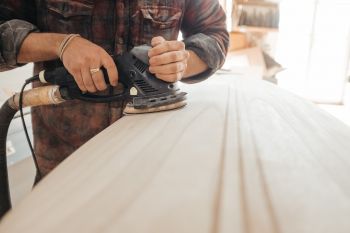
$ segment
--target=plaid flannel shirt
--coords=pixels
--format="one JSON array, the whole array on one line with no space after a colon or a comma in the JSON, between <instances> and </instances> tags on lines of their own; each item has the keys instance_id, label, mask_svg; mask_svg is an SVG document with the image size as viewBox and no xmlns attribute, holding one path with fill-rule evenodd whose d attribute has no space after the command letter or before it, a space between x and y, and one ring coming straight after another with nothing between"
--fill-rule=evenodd
<instances>
[{"instance_id":1,"label":"plaid flannel shirt","mask_svg":"<svg viewBox=\"0 0 350 233\"><path fill-rule=\"evenodd\" d=\"M23 41L28 34L34 31L64 33L77 33L102 47L110 54L119 54L137 45L144 44L150 44L152 38L159 35L168 40L176 40L181 29L187 49L193 50L202 60L206 62L209 68L206 72L186 80L186 82L195 82L203 80L220 68L224 61L228 45L228 36L225 23L225 15L217 0L91 0L1 0L0 5L0 71L11 69L22 65L17 63L17 55ZM44 106L32 108L32 116L34 139L34 145L41 171L45 174L51 170L61 161L88 140L122 116L122 110L125 103L119 102L100 104L85 103L80 101L74 100L55 106ZM35 63L34 74L43 69L56 67L62 65L60 60ZM105 92L119 91L111 88Z\"/></svg>"}]
</instances>

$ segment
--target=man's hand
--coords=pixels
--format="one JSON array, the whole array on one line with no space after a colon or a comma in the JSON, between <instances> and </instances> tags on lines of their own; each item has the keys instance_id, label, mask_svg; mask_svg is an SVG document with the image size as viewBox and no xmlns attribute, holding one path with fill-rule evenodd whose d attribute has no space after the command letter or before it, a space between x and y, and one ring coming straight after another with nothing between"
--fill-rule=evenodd
<instances>
[{"instance_id":1,"label":"man's hand","mask_svg":"<svg viewBox=\"0 0 350 233\"><path fill-rule=\"evenodd\" d=\"M80 37L74 37L64 50L62 58L63 63L67 70L72 74L80 89L84 91L94 92L98 90L103 90L107 87L101 71L91 74L91 69L96 69L102 66L107 69L110 83L115 86L118 80L118 72L113 60L103 48L87 40ZM20 63L37 62L57 59L59 55L58 52L58 48L67 35L66 34L50 33L30 33L23 42L18 55L17 60Z\"/></svg>"},{"instance_id":2,"label":"man's hand","mask_svg":"<svg viewBox=\"0 0 350 233\"><path fill-rule=\"evenodd\" d=\"M168 82L175 82L181 80L183 77L187 68L187 64L189 57L189 52L185 50L185 44L180 41L166 41L162 36L152 38L151 44L153 48L149 50L150 64L149 71L154 74L158 78Z\"/></svg>"},{"instance_id":3,"label":"man's hand","mask_svg":"<svg viewBox=\"0 0 350 233\"><path fill-rule=\"evenodd\" d=\"M105 90L107 86L104 79L103 74L101 71L94 73L89 70L96 69L102 66L107 70L109 78L111 85L116 86L118 81L118 74L116 66L113 60L109 54L102 48L95 44L87 40L80 37L76 37L69 43L64 52L62 58L63 63L69 73L73 75L76 82L81 90L84 91L93 92Z\"/></svg>"}]
</instances>

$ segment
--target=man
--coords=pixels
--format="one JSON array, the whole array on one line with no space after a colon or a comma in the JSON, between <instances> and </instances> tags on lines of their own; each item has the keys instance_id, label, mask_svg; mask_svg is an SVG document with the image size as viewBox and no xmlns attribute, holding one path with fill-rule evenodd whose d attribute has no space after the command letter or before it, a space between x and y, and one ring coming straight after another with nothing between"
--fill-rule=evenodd
<instances>
[{"instance_id":1,"label":"man","mask_svg":"<svg viewBox=\"0 0 350 233\"><path fill-rule=\"evenodd\" d=\"M0 71L8 70L29 62L35 62L34 74L41 70L64 65L73 76L82 91L94 92L99 91L112 92L120 90L118 84L118 71L110 55L119 54L141 44L150 44L153 48L149 51L150 63L149 71L162 80L173 82L181 80L185 82L198 82L208 77L223 65L228 45L228 36L225 23L225 15L217 0L69 0L2 0L0 4ZM76 100L66 102L57 106L46 106L32 108L32 117L35 149L41 173L46 174L76 149L92 137L122 116L122 110L125 103L117 102L102 104L87 103ZM107 88L103 75L98 69L103 66L108 70L110 82L114 87ZM177 41L178 34L181 29L185 41Z\"/></svg>"}]
</instances>

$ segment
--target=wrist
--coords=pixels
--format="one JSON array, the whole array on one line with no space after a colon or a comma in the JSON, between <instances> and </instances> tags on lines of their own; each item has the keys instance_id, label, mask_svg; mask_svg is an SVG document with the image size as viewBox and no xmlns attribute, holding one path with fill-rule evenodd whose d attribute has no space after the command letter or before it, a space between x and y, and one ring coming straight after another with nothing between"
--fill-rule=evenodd
<instances>
[{"instance_id":1,"label":"wrist","mask_svg":"<svg viewBox=\"0 0 350 233\"><path fill-rule=\"evenodd\" d=\"M68 34L51 34L50 39L52 46L50 46L50 53L52 53L57 59L59 56L58 50L60 45L64 39L67 35Z\"/></svg>"},{"instance_id":2,"label":"wrist","mask_svg":"<svg viewBox=\"0 0 350 233\"><path fill-rule=\"evenodd\" d=\"M200 58L198 56L194 51L190 50L185 50L189 52L189 56L186 70L185 70L183 78L187 78L201 73L205 71L209 68L207 64Z\"/></svg>"},{"instance_id":3,"label":"wrist","mask_svg":"<svg viewBox=\"0 0 350 233\"><path fill-rule=\"evenodd\" d=\"M19 53L16 60L20 63L37 62L58 59L59 55L57 51L60 45L63 40L68 34L50 33L38 33L34 32L29 34L24 40L20 49Z\"/></svg>"},{"instance_id":4,"label":"wrist","mask_svg":"<svg viewBox=\"0 0 350 233\"><path fill-rule=\"evenodd\" d=\"M68 34L70 35L66 35L59 45L57 50L57 54L60 60L63 61L63 55L66 49L72 41L74 38L79 37L81 36L78 34Z\"/></svg>"}]
</instances>

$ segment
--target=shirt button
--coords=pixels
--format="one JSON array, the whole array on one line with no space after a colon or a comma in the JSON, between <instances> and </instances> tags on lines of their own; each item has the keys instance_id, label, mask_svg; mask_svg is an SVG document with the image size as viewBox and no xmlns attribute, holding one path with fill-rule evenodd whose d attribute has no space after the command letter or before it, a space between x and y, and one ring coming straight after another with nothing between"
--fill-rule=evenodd
<instances>
[{"instance_id":1,"label":"shirt button","mask_svg":"<svg viewBox=\"0 0 350 233\"><path fill-rule=\"evenodd\" d=\"M122 38L118 38L118 44L124 44L124 40Z\"/></svg>"}]
</instances>

